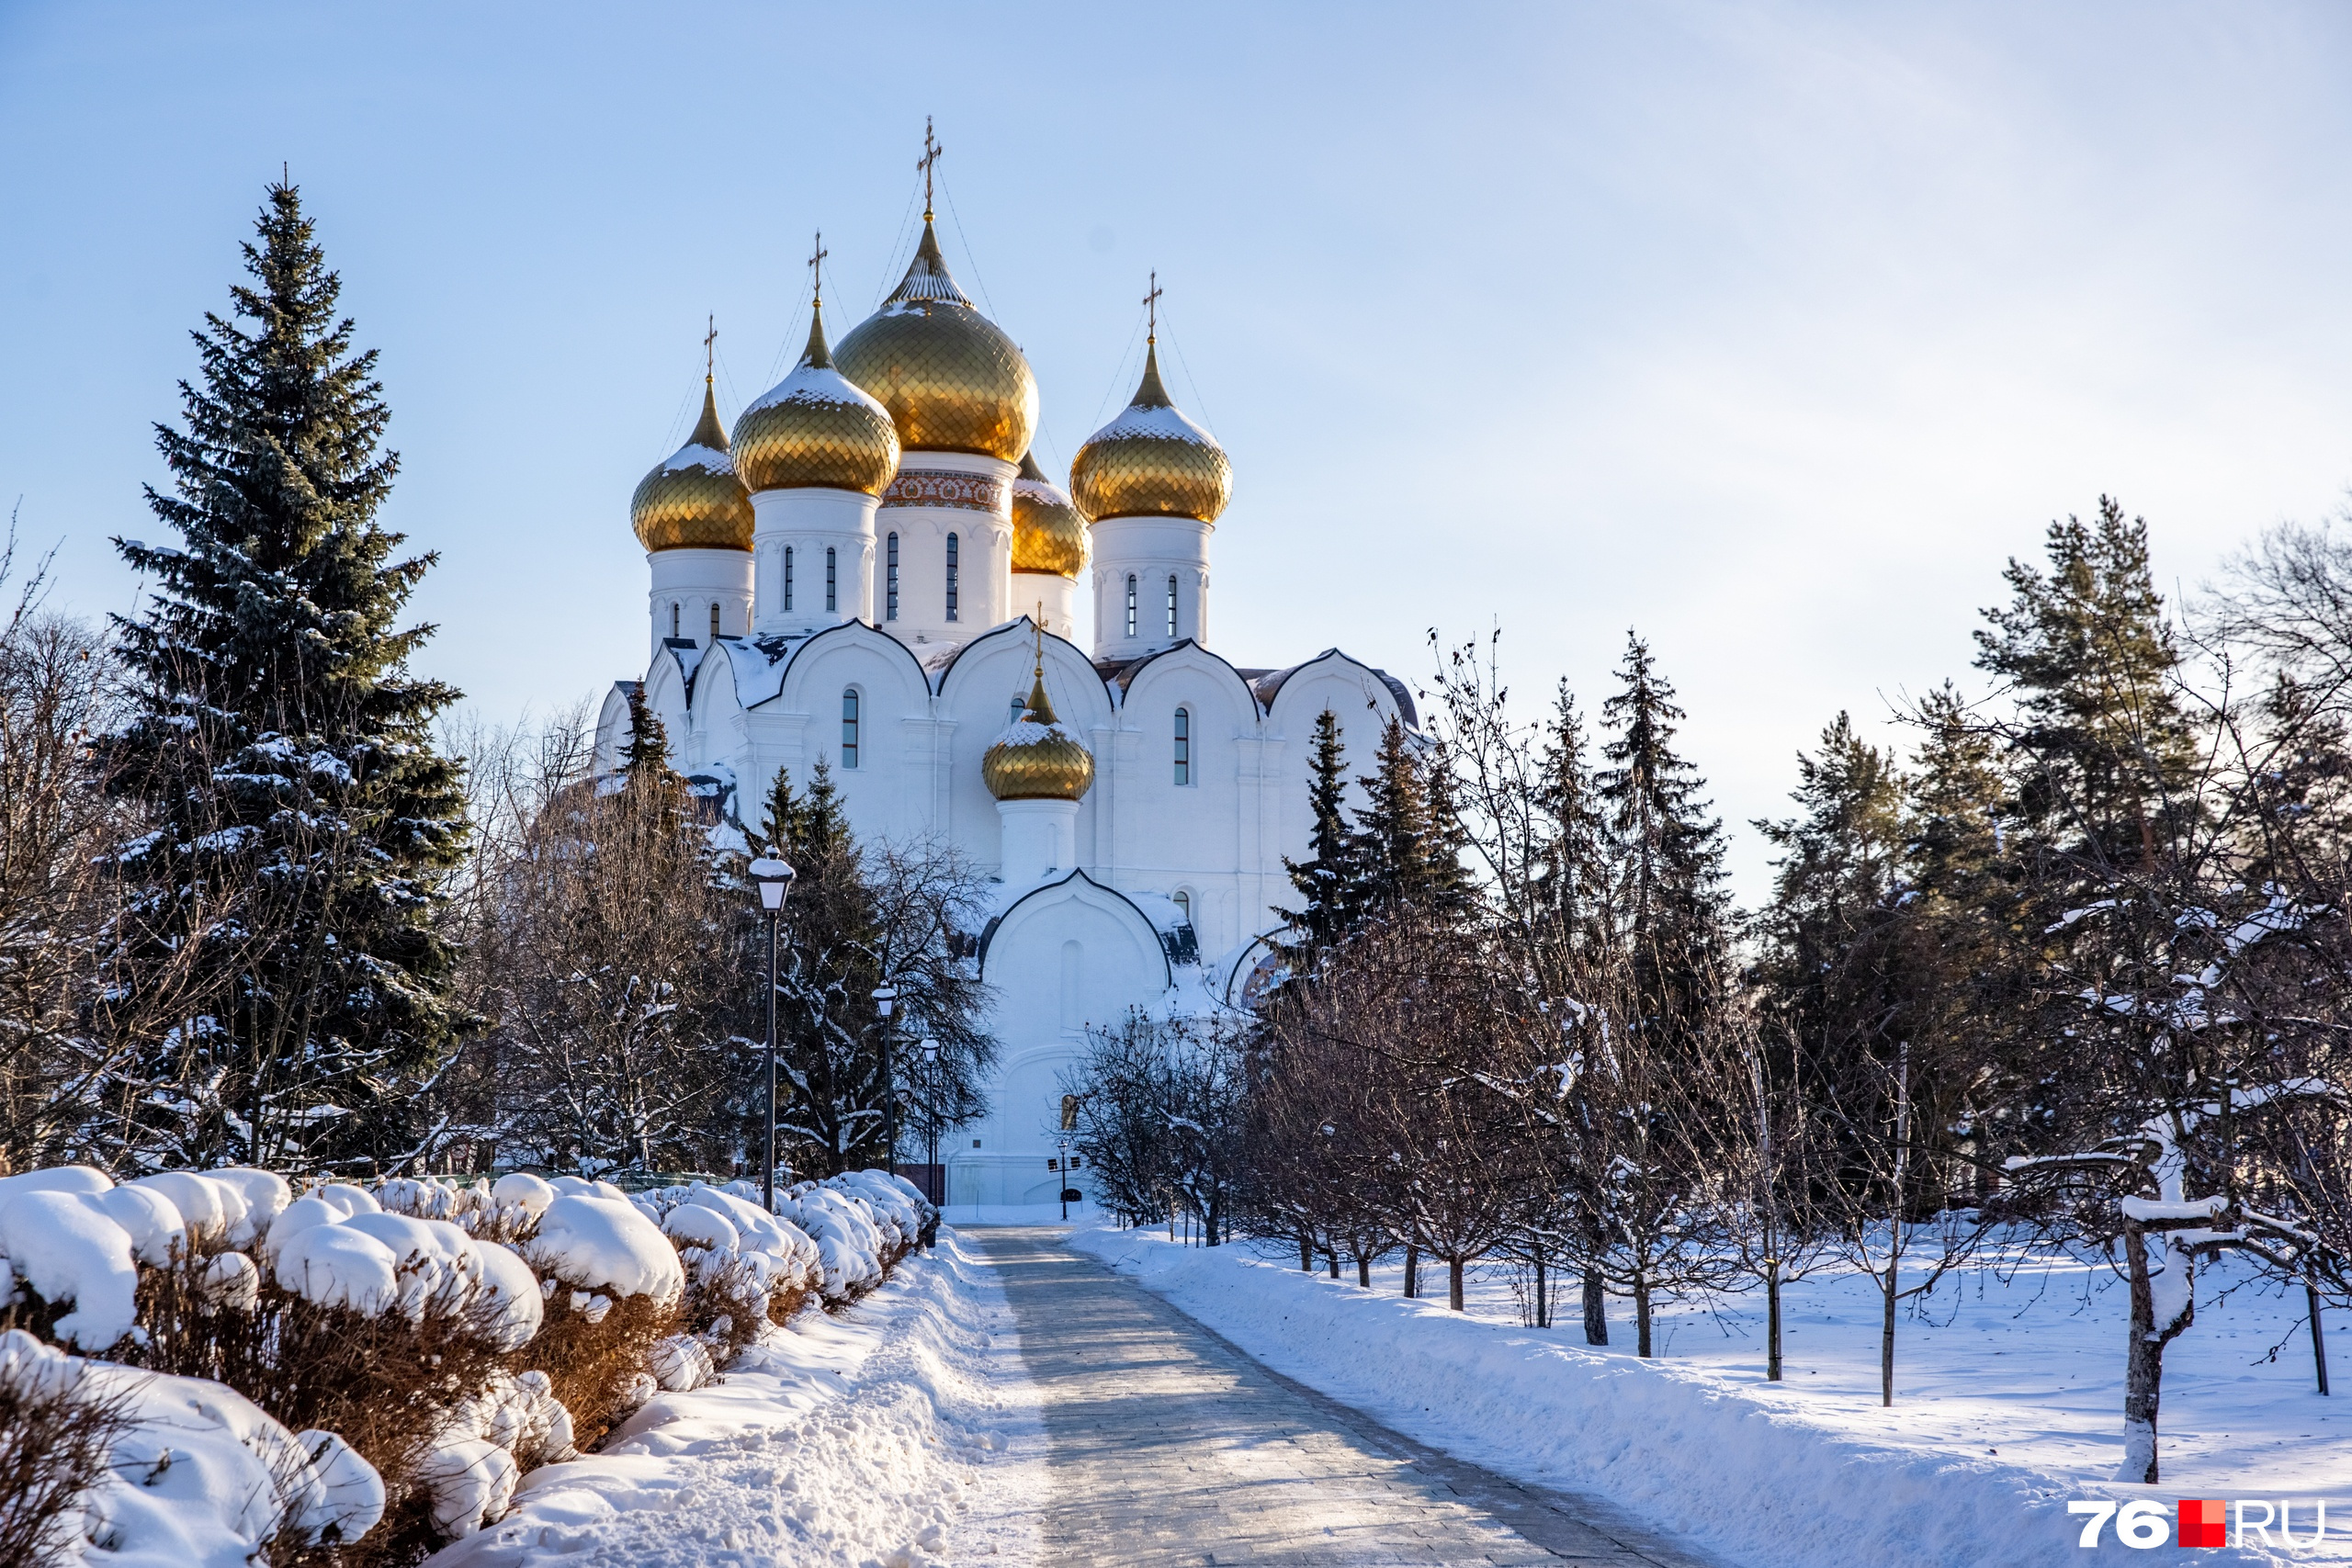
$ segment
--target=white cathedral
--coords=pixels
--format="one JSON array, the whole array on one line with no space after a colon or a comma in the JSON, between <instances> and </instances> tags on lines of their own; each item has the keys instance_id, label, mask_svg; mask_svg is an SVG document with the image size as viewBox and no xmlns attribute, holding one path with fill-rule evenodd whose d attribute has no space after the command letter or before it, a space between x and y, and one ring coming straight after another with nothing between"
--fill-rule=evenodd
<instances>
[{"instance_id":1,"label":"white cathedral","mask_svg":"<svg viewBox=\"0 0 2352 1568\"><path fill-rule=\"evenodd\" d=\"M637 689L669 731L675 766L720 796L724 812L759 811L780 767L802 783L824 758L860 839L945 839L992 878L985 929L973 933L999 1050L988 1115L942 1141L950 1203L1036 1204L1088 1179L1057 1168L1064 1071L1081 1056L1086 1027L1147 1012L1203 1012L1238 1003L1264 970L1291 887L1283 862L1308 852L1307 760L1317 716L1332 711L1354 756L1366 758L1390 718L1417 721L1404 684L1334 649L1283 668L1238 667L1212 648L1210 541L1232 490L1227 453L1168 398L1151 340L1133 402L1078 450L1065 493L1029 457L1039 406L1036 381L1014 341L974 308L947 272L927 209L919 248L902 283L877 311L829 350L818 298L807 349L791 373L722 428L710 383L692 436L638 486L630 514L650 565L650 661L640 683L618 682L603 705L595 743L599 769L616 767ZM1091 588L1091 651L1075 642L1080 580Z\"/></svg>"}]
</instances>

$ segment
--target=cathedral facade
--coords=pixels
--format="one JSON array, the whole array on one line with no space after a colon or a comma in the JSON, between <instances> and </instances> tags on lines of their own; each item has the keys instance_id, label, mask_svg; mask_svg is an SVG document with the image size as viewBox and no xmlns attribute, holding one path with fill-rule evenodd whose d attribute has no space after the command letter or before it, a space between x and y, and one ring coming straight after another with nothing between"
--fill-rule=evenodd
<instances>
[{"instance_id":1,"label":"cathedral facade","mask_svg":"<svg viewBox=\"0 0 2352 1568\"><path fill-rule=\"evenodd\" d=\"M1367 757L1390 719L1417 722L1404 685L1334 649L1283 668L1238 666L1212 648L1210 544L1234 482L1227 453L1169 399L1157 366L1155 331L1133 402L1078 450L1065 491L1030 458L1039 390L1020 349L965 298L944 265L929 213L905 280L874 315L830 346L817 299L808 346L789 376L722 426L711 388L688 443L645 477L630 510L649 562L650 661L640 682L616 682L598 719L597 766L615 769L628 738L629 696L639 690L672 738L673 762L736 813L758 813L781 767L799 784L825 760L859 839L944 839L989 878L984 928L971 935L999 1047L988 1115L942 1140L950 1203L1045 1203L1088 1176L1058 1168L1065 1072L1082 1055L1086 1030L1128 1014L1211 1011L1243 1003L1293 892L1283 861L1308 853L1307 763L1317 716L1334 713L1353 756ZM1089 645L1079 643L1080 593L1091 610Z\"/></svg>"}]
</instances>

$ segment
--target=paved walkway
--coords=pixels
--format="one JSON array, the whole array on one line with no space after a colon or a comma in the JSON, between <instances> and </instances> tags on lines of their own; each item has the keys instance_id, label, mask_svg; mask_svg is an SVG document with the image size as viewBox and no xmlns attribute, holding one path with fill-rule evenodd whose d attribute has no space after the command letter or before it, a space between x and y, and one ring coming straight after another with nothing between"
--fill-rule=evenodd
<instances>
[{"instance_id":1,"label":"paved walkway","mask_svg":"<svg viewBox=\"0 0 2352 1568\"><path fill-rule=\"evenodd\" d=\"M965 1229L1001 1272L1043 1406L1054 1493L1043 1510L1046 1563L1059 1565L1329 1565L1589 1564L1599 1568L1704 1568L1702 1559L1645 1536L1592 1500L1523 1486L1435 1452L1266 1368L1179 1310L1090 1258L1064 1248L1051 1230Z\"/></svg>"}]
</instances>

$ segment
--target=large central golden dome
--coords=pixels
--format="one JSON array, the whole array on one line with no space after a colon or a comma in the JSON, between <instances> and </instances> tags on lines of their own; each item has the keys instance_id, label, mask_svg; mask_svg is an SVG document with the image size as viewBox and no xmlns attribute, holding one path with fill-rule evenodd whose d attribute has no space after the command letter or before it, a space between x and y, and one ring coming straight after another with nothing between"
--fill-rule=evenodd
<instances>
[{"instance_id":1,"label":"large central golden dome","mask_svg":"<svg viewBox=\"0 0 2352 1568\"><path fill-rule=\"evenodd\" d=\"M1213 524L1231 499L1232 473L1229 459L1213 437L1171 405L1157 365L1155 342L1148 342L1147 365L1131 405L1081 446L1072 464L1070 491L1080 510L1091 521L1131 516L1179 516Z\"/></svg>"},{"instance_id":2,"label":"large central golden dome","mask_svg":"<svg viewBox=\"0 0 2352 1568\"><path fill-rule=\"evenodd\" d=\"M707 377L705 402L701 416L684 446L645 476L631 498L631 523L641 544L649 552L675 548L752 548L755 520L749 496L732 464L727 434L718 417L710 378Z\"/></svg>"},{"instance_id":3,"label":"large central golden dome","mask_svg":"<svg viewBox=\"0 0 2352 1568\"><path fill-rule=\"evenodd\" d=\"M1090 790L1094 775L1094 760L1085 745L1055 716L1043 686L1041 653L1033 686L1022 716L1008 727L983 754L983 780L994 798L1000 801L1032 799L1079 800Z\"/></svg>"},{"instance_id":4,"label":"large central golden dome","mask_svg":"<svg viewBox=\"0 0 2352 1568\"><path fill-rule=\"evenodd\" d=\"M1087 559L1088 539L1085 521L1069 496L1047 479L1031 454L1023 454L1012 495L1012 571L1055 574L1075 581Z\"/></svg>"},{"instance_id":5,"label":"large central golden dome","mask_svg":"<svg viewBox=\"0 0 2352 1568\"><path fill-rule=\"evenodd\" d=\"M838 371L825 342L820 302L812 307L812 324L805 353L791 374L741 412L733 433L733 457L749 491L805 488L830 488L879 496L894 476L900 454L899 436L887 409Z\"/></svg>"},{"instance_id":6,"label":"large central golden dome","mask_svg":"<svg viewBox=\"0 0 2352 1568\"><path fill-rule=\"evenodd\" d=\"M834 356L838 370L888 409L905 449L968 452L1016 462L1027 449L1037 422L1038 396L1034 377L1016 344L972 306L949 275L927 214L919 249L901 284L881 309L846 336Z\"/></svg>"}]
</instances>

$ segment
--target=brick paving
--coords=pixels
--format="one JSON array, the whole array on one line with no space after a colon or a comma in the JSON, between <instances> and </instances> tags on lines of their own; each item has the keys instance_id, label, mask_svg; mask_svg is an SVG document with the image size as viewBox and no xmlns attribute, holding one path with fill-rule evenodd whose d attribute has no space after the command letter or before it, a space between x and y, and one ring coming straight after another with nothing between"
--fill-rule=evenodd
<instances>
[{"instance_id":1,"label":"brick paving","mask_svg":"<svg viewBox=\"0 0 2352 1568\"><path fill-rule=\"evenodd\" d=\"M1043 1503L1045 1562L1056 1568L1114 1564L1153 1568L1215 1564L1331 1565L1583 1564L1604 1568L1713 1568L1707 1560L1649 1536L1597 1500L1525 1486L1440 1454L1270 1370L1159 1298L1060 1244L1052 1230L966 1228L1001 1275L1043 1408L1053 1495Z\"/></svg>"}]
</instances>

